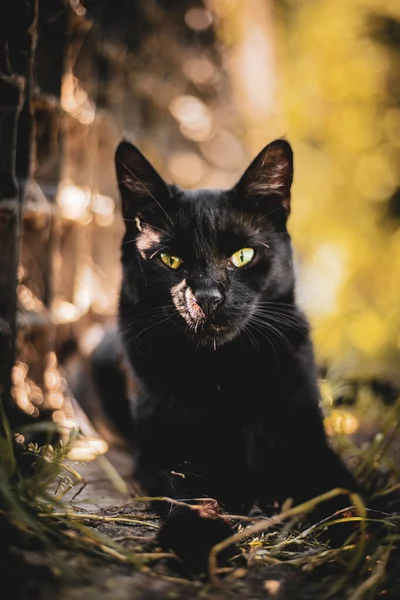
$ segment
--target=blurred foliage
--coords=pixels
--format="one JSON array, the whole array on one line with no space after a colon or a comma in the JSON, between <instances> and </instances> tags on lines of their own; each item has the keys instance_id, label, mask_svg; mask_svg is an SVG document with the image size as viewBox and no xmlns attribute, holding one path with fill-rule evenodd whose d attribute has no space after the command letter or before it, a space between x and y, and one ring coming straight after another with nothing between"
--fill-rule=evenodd
<instances>
[{"instance_id":1,"label":"blurred foliage","mask_svg":"<svg viewBox=\"0 0 400 600\"><path fill-rule=\"evenodd\" d=\"M279 30L279 48L281 68L279 93L286 122L286 135L294 145L296 161L293 215L289 223L299 260L299 298L313 322L319 362L329 366L331 376L374 377L397 380L400 349L400 304L398 300L400 285L400 88L398 75L400 67L400 3L396 0L351 0L299 2L286 0L275 5Z\"/></svg>"}]
</instances>

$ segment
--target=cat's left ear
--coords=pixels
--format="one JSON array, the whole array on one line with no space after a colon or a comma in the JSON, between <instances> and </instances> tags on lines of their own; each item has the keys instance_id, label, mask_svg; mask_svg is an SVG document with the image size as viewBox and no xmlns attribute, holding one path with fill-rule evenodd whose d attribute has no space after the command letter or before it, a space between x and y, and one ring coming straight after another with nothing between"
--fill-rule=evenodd
<instances>
[{"instance_id":1,"label":"cat's left ear","mask_svg":"<svg viewBox=\"0 0 400 600\"><path fill-rule=\"evenodd\" d=\"M273 212L280 214L286 218L290 211L290 202L291 186L293 178L293 153L290 145L285 139L278 139L269 144L260 152L247 169L234 189L235 194L243 206L254 206L259 210L265 211L266 216Z\"/></svg>"}]
</instances>

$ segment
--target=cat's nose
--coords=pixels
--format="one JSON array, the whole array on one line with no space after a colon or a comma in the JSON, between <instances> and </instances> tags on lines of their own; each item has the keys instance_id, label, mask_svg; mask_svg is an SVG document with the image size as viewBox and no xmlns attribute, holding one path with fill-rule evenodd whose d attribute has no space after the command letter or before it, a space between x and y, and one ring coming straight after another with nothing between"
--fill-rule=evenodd
<instances>
[{"instance_id":1,"label":"cat's nose","mask_svg":"<svg viewBox=\"0 0 400 600\"><path fill-rule=\"evenodd\" d=\"M197 304L201 307L204 312L206 316L210 316L222 302L224 298L223 294L217 287L209 289L202 289L198 290L195 294L195 299Z\"/></svg>"}]
</instances>

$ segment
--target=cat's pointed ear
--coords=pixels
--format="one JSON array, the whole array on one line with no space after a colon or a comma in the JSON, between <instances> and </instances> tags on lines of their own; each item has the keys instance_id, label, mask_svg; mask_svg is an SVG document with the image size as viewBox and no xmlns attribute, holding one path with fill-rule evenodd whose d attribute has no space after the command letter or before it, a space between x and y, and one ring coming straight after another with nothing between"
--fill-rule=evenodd
<instances>
[{"instance_id":1,"label":"cat's pointed ear","mask_svg":"<svg viewBox=\"0 0 400 600\"><path fill-rule=\"evenodd\" d=\"M149 162L135 146L126 141L122 141L116 150L115 159L117 179L122 201L122 210L124 218L134 218L139 208L148 202L154 201L159 205L168 194L168 189L166 184Z\"/></svg>"},{"instance_id":2,"label":"cat's pointed ear","mask_svg":"<svg viewBox=\"0 0 400 600\"><path fill-rule=\"evenodd\" d=\"M287 217L290 211L290 197L293 174L293 153L290 144L285 140L279 139L272 142L263 149L251 163L234 189L240 201L244 204L249 203L261 210L266 210L266 214L273 211ZM279 211L280 207L284 210Z\"/></svg>"}]
</instances>

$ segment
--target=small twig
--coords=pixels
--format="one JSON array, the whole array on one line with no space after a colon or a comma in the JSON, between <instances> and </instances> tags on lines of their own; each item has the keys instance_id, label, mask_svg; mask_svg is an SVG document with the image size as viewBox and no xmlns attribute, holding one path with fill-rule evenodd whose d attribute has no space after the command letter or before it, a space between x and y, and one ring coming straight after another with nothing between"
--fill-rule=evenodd
<instances>
[{"instance_id":1,"label":"small twig","mask_svg":"<svg viewBox=\"0 0 400 600\"><path fill-rule=\"evenodd\" d=\"M38 517L51 518L65 518L73 520L88 520L106 522L110 522L132 524L136 524L143 525L154 528L159 529L159 526L149 522L136 519L131 519L128 517L117 517L96 515L92 514L78 513L59 512L57 513L39 513Z\"/></svg>"},{"instance_id":2,"label":"small twig","mask_svg":"<svg viewBox=\"0 0 400 600\"><path fill-rule=\"evenodd\" d=\"M82 485L79 489L73 496L71 500L71 502L74 501L77 496L80 495L83 490L86 486L87 485L87 481L84 479L82 479Z\"/></svg>"},{"instance_id":3,"label":"small twig","mask_svg":"<svg viewBox=\"0 0 400 600\"><path fill-rule=\"evenodd\" d=\"M184 500L180 500L168 497L154 497L142 496L140 497L135 497L130 500L133 502L142 502L146 503L151 502L166 502L177 506L186 507L195 510L203 507L201 503L210 501L217 502L214 498L205 497L199 498L189 498ZM247 517L249 516L231 514L223 513L223 516L229 519L242 521L245 522L258 522L261 520L265 521L265 517ZM200 504L192 504L189 502L196 502ZM124 506L129 506L129 502L128 504Z\"/></svg>"},{"instance_id":4,"label":"small twig","mask_svg":"<svg viewBox=\"0 0 400 600\"><path fill-rule=\"evenodd\" d=\"M143 518L141 513L131 513L127 514L125 513L121 513L119 510L114 512L110 514L102 514L105 510L109 510L108 509L104 509L99 511L99 516L116 517L125 517L134 519L136 518L140 520ZM146 519L150 521L154 521L159 519L158 515L146 514Z\"/></svg>"}]
</instances>

